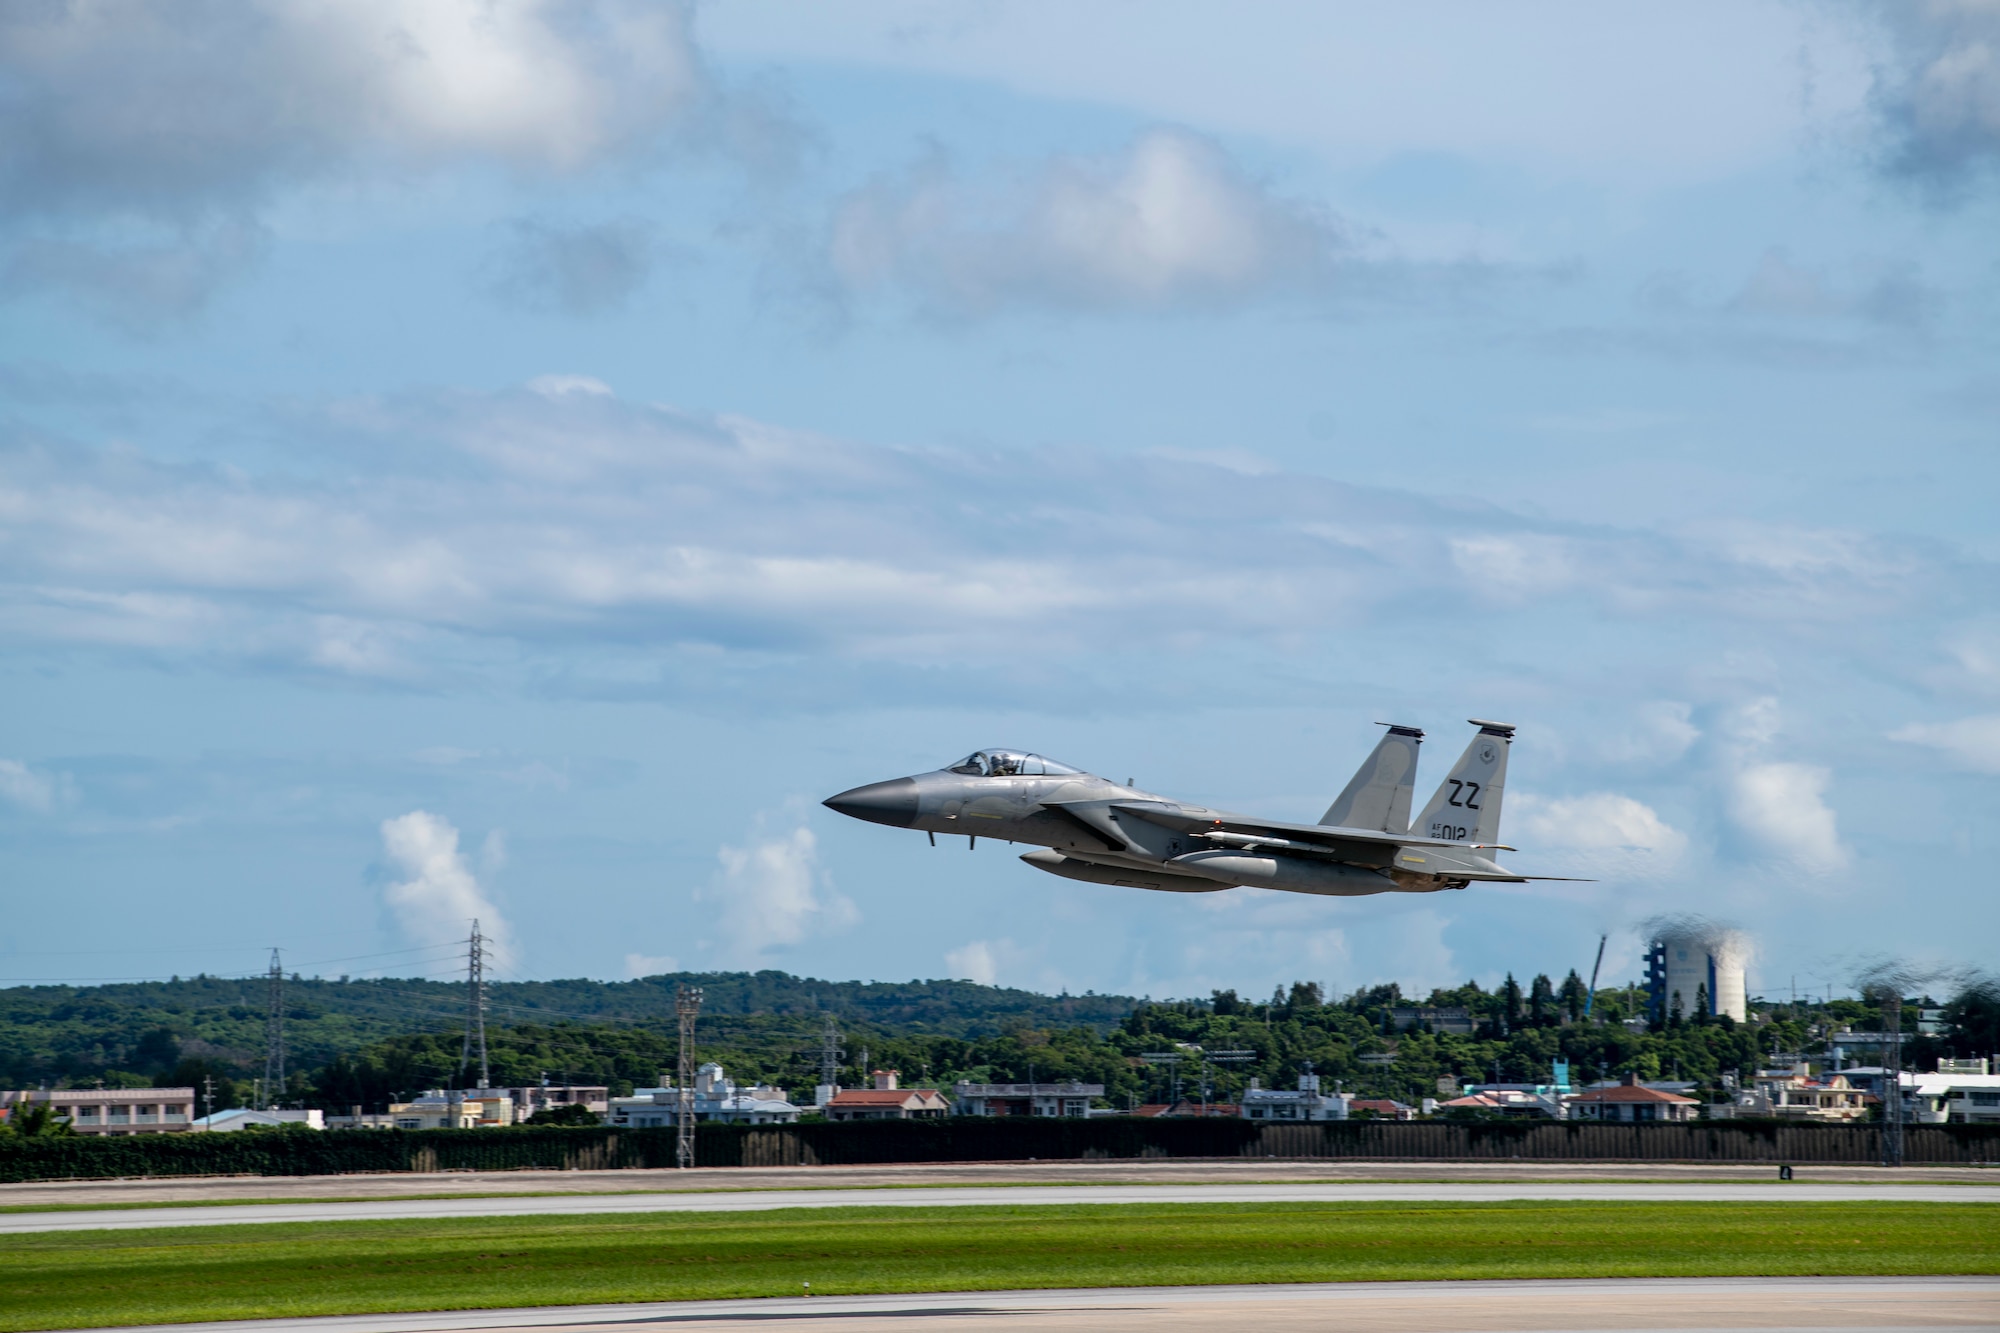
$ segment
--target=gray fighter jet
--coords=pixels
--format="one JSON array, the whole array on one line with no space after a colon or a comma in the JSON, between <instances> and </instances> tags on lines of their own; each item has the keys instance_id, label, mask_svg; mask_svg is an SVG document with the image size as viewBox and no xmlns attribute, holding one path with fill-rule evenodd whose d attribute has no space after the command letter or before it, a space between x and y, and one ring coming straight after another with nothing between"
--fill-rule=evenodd
<instances>
[{"instance_id":1,"label":"gray fighter jet","mask_svg":"<svg viewBox=\"0 0 2000 1333\"><path fill-rule=\"evenodd\" d=\"M1034 844L1042 848L1020 858L1035 868L1076 880L1170 892L1213 892L1241 886L1335 896L1462 889L1475 882L1521 883L1531 878L1504 870L1488 854L1511 849L1497 842L1507 758L1515 727L1474 719L1477 733L1413 826L1410 817L1421 730L1394 724L1318 824L1286 823L1185 804L1024 752L981 750L942 770L856 787L823 802L838 813L894 827L965 836Z\"/></svg>"}]
</instances>

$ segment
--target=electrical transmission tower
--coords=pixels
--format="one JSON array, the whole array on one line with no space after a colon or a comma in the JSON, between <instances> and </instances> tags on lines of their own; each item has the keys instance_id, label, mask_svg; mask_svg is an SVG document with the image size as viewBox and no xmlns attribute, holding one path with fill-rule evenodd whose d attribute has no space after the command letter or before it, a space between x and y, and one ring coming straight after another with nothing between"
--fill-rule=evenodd
<instances>
[{"instance_id":1,"label":"electrical transmission tower","mask_svg":"<svg viewBox=\"0 0 2000 1333\"><path fill-rule=\"evenodd\" d=\"M834 1018L830 1014L825 1020L821 1036L821 1084L831 1087L836 1086L842 1049L840 1045L842 1034Z\"/></svg>"},{"instance_id":2,"label":"electrical transmission tower","mask_svg":"<svg viewBox=\"0 0 2000 1333\"><path fill-rule=\"evenodd\" d=\"M676 1159L678 1168L692 1168L695 1164L695 1088L694 1037L696 1020L703 998L701 988L678 985L676 993L675 1010L678 1022L679 1054L677 1077L677 1136Z\"/></svg>"},{"instance_id":3,"label":"electrical transmission tower","mask_svg":"<svg viewBox=\"0 0 2000 1333\"><path fill-rule=\"evenodd\" d=\"M815 1105L822 1107L837 1094L839 1066L843 1053L841 1042L842 1034L833 1016L829 1015L825 1018L820 1037L820 1079L815 1095Z\"/></svg>"},{"instance_id":4,"label":"electrical transmission tower","mask_svg":"<svg viewBox=\"0 0 2000 1333\"><path fill-rule=\"evenodd\" d=\"M1883 1108L1882 1159L1884 1166L1902 1166L1904 1153L1903 1108L1900 1081L1902 1058L1901 1022L1902 998L1899 987L1885 986L1878 995L1885 1038L1882 1104Z\"/></svg>"},{"instance_id":5,"label":"electrical transmission tower","mask_svg":"<svg viewBox=\"0 0 2000 1333\"><path fill-rule=\"evenodd\" d=\"M1171 1112L1181 1100L1180 1064L1186 1057L1180 1049L1175 1051L1143 1053L1142 1058L1147 1064L1166 1067L1170 1077L1170 1087L1168 1105Z\"/></svg>"},{"instance_id":6,"label":"electrical transmission tower","mask_svg":"<svg viewBox=\"0 0 2000 1333\"><path fill-rule=\"evenodd\" d=\"M489 1066L485 1024L486 1004L484 984L485 944L478 920L474 918L468 945L468 1005L460 1071L462 1077L476 1054L478 1065L478 1089L489 1087Z\"/></svg>"},{"instance_id":7,"label":"electrical transmission tower","mask_svg":"<svg viewBox=\"0 0 2000 1333\"><path fill-rule=\"evenodd\" d=\"M267 977L266 1056L261 1099L264 1110L275 1109L282 1097L285 1078L284 1006L283 999L284 978L279 948L273 947Z\"/></svg>"}]
</instances>

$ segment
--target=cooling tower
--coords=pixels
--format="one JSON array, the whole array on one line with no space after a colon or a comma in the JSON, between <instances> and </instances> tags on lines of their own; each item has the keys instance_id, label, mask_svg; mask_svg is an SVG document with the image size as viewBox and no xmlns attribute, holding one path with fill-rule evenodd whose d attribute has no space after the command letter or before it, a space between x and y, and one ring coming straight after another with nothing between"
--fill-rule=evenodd
<instances>
[{"instance_id":1,"label":"cooling tower","mask_svg":"<svg viewBox=\"0 0 2000 1333\"><path fill-rule=\"evenodd\" d=\"M1659 1023L1677 1011L1683 1019L1694 1019L1701 995L1707 995L1709 1016L1726 1015L1740 1022L1747 1020L1746 966L1751 952L1748 939L1741 932L1697 917L1659 919L1648 923L1649 945L1647 974L1650 1014Z\"/></svg>"}]
</instances>

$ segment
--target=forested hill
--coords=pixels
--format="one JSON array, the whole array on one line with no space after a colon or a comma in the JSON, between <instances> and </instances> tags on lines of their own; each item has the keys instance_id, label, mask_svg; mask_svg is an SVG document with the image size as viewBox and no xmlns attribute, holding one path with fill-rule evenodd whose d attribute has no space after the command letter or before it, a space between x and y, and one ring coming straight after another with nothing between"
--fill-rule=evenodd
<instances>
[{"instance_id":1,"label":"forested hill","mask_svg":"<svg viewBox=\"0 0 2000 1333\"><path fill-rule=\"evenodd\" d=\"M829 1014L847 1028L976 1039L1022 1028L1085 1028L1106 1033L1139 1003L1124 996L1053 996L957 981L839 982L764 973L680 973L615 983L583 979L487 984L490 1024L576 1024L671 1028L676 985L685 983L703 988L703 1030L723 1037L739 1026L797 1028L802 1038ZM197 976L166 981L84 987L41 986L0 989L0 1089L103 1078L112 1083L149 1083L188 1062L243 1073L262 1067L267 1000L266 979ZM284 984L285 1032L289 1068L304 1069L393 1036L463 1030L467 993L466 983L410 979L331 980L293 977Z\"/></svg>"}]
</instances>

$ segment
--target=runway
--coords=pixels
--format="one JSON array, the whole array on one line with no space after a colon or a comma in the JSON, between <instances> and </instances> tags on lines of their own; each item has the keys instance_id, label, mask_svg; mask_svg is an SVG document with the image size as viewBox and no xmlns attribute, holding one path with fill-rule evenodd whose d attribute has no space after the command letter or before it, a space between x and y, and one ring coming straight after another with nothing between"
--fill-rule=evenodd
<instances>
[{"instance_id":1,"label":"runway","mask_svg":"<svg viewBox=\"0 0 2000 1333\"><path fill-rule=\"evenodd\" d=\"M1057 1184L1400 1183L1768 1183L1778 1175L1775 1163L1702 1163L1616 1161L1292 1159L1240 1158L1117 1159L671 1169L458 1171L433 1173L378 1173L311 1176L195 1176L0 1183L0 1206L30 1208L39 1205L288 1202L494 1195L659 1193L786 1188ZM1798 1165L1800 1182L1883 1184L2000 1184L2000 1168L1936 1165L1895 1168L1850 1164Z\"/></svg>"},{"instance_id":2,"label":"runway","mask_svg":"<svg viewBox=\"0 0 2000 1333\"><path fill-rule=\"evenodd\" d=\"M1158 1330L1204 1330L1253 1320L1261 1333L1308 1333L1336 1327L1344 1333L1407 1333L1410 1329L1438 1328L1460 1333L1537 1333L1541 1330L1813 1330L2000 1329L2000 1278L1614 1279L1562 1281L1366 1283L1024 1291L624 1304L458 1312L371 1315L154 1326L162 1333L455 1333L460 1330L607 1333L609 1329L670 1325L674 1333L719 1333L770 1320L789 1333L845 1333L886 1324L903 1333L977 1329L979 1333L1153 1333Z\"/></svg>"},{"instance_id":3,"label":"runway","mask_svg":"<svg viewBox=\"0 0 2000 1333\"><path fill-rule=\"evenodd\" d=\"M789 1189L496 1198L401 1199L244 1204L214 1207L179 1207L0 1214L0 1234L313 1222L539 1216L611 1216L648 1213L749 1212L793 1208L890 1207L954 1207L1107 1204L1578 1201L1623 1202L1951 1202L2000 1204L2000 1186L1842 1183L1596 1182L1324 1183L1122 1184L1058 1186Z\"/></svg>"}]
</instances>

